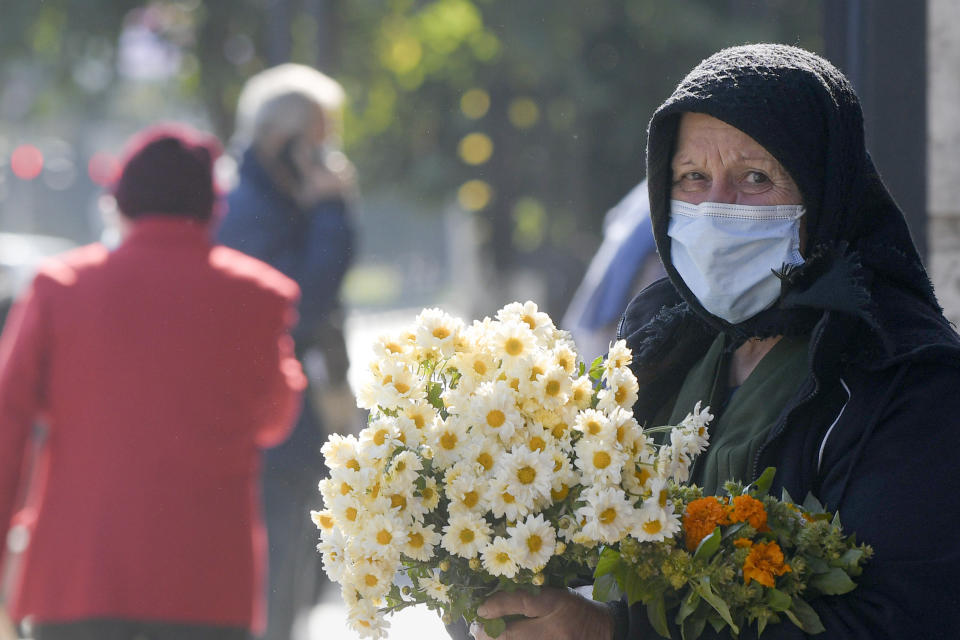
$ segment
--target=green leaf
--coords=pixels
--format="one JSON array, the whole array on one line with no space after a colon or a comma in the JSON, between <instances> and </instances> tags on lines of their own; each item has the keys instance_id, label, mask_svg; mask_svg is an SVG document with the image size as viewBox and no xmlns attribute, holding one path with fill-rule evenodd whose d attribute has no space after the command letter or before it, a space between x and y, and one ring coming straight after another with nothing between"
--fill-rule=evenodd
<instances>
[{"instance_id":1,"label":"green leaf","mask_svg":"<svg viewBox=\"0 0 960 640\"><path fill-rule=\"evenodd\" d=\"M857 548L851 548L844 553L839 560L842 565L851 567L857 565L862 559L864 555L863 549Z\"/></svg>"},{"instance_id":2,"label":"green leaf","mask_svg":"<svg viewBox=\"0 0 960 640\"><path fill-rule=\"evenodd\" d=\"M812 576L809 582L809 587L816 589L821 593L828 595L839 595L847 593L856 588L856 585L845 571L841 568L837 567L833 567L829 571Z\"/></svg>"},{"instance_id":3,"label":"green leaf","mask_svg":"<svg viewBox=\"0 0 960 640\"><path fill-rule=\"evenodd\" d=\"M601 377L604 369L602 356L597 356L593 361L590 367L589 372L589 376L594 380L599 380Z\"/></svg>"},{"instance_id":4,"label":"green leaf","mask_svg":"<svg viewBox=\"0 0 960 640\"><path fill-rule=\"evenodd\" d=\"M622 565L617 572L618 583L621 587L630 605L640 601L648 603L657 598L663 598L663 587L658 588L647 583L632 569L624 565Z\"/></svg>"},{"instance_id":5,"label":"green leaf","mask_svg":"<svg viewBox=\"0 0 960 640\"><path fill-rule=\"evenodd\" d=\"M691 590L688 594L682 601L675 620L677 624L681 624L698 609L702 600L695 590Z\"/></svg>"},{"instance_id":6,"label":"green leaf","mask_svg":"<svg viewBox=\"0 0 960 640\"><path fill-rule=\"evenodd\" d=\"M429 382L427 386L428 392L427 396L430 403L435 409L443 409L444 407L441 397L443 390L443 386L437 382Z\"/></svg>"},{"instance_id":7,"label":"green leaf","mask_svg":"<svg viewBox=\"0 0 960 640\"><path fill-rule=\"evenodd\" d=\"M484 631L490 638L496 638L504 632L506 628L506 621L502 618L495 618L493 619L481 619Z\"/></svg>"},{"instance_id":8,"label":"green leaf","mask_svg":"<svg viewBox=\"0 0 960 640\"><path fill-rule=\"evenodd\" d=\"M742 529L749 524L746 522L739 522L727 527L722 536L722 540L728 540L737 535Z\"/></svg>"},{"instance_id":9,"label":"green leaf","mask_svg":"<svg viewBox=\"0 0 960 640\"><path fill-rule=\"evenodd\" d=\"M817 634L826 631L816 611L807 603L803 600L798 598L793 600L793 607L784 612L793 623L806 633L811 634Z\"/></svg>"},{"instance_id":10,"label":"green leaf","mask_svg":"<svg viewBox=\"0 0 960 640\"><path fill-rule=\"evenodd\" d=\"M781 502L792 504L796 504L789 493L786 488L782 488L781 493Z\"/></svg>"},{"instance_id":11,"label":"green leaf","mask_svg":"<svg viewBox=\"0 0 960 640\"><path fill-rule=\"evenodd\" d=\"M716 527L712 534L701 540L694 554L694 560L705 562L709 560L716 552L719 549L722 539L720 527Z\"/></svg>"},{"instance_id":12,"label":"green leaf","mask_svg":"<svg viewBox=\"0 0 960 640\"><path fill-rule=\"evenodd\" d=\"M757 494L764 495L768 493L773 481L776 471L776 467L767 467L760 476L753 484Z\"/></svg>"},{"instance_id":13,"label":"green leaf","mask_svg":"<svg viewBox=\"0 0 960 640\"><path fill-rule=\"evenodd\" d=\"M699 594L721 617L730 627L735 634L739 634L739 629L732 619L729 608L726 602L713 591L712 586L708 577L702 577L699 581L691 583L693 587Z\"/></svg>"},{"instance_id":14,"label":"green leaf","mask_svg":"<svg viewBox=\"0 0 960 640\"><path fill-rule=\"evenodd\" d=\"M766 627L768 623L769 619L766 617L760 617L758 620L758 631L757 633L758 637L762 634Z\"/></svg>"},{"instance_id":15,"label":"green leaf","mask_svg":"<svg viewBox=\"0 0 960 640\"><path fill-rule=\"evenodd\" d=\"M617 583L616 577L612 573L608 573L601 576L594 581L592 595L593 599L599 602L607 602L617 600L621 597L622 593Z\"/></svg>"},{"instance_id":16,"label":"green leaf","mask_svg":"<svg viewBox=\"0 0 960 640\"><path fill-rule=\"evenodd\" d=\"M577 377L583 376L586 371L586 366L584 362L580 360L578 370Z\"/></svg>"},{"instance_id":17,"label":"green leaf","mask_svg":"<svg viewBox=\"0 0 960 640\"><path fill-rule=\"evenodd\" d=\"M791 607L792 603L790 596L775 588L769 588L767 595L767 603L773 611L780 612L788 610Z\"/></svg>"},{"instance_id":18,"label":"green leaf","mask_svg":"<svg viewBox=\"0 0 960 640\"><path fill-rule=\"evenodd\" d=\"M821 503L812 493L808 493L804 500L802 507L812 515L815 514L822 514L826 511L824 507Z\"/></svg>"},{"instance_id":19,"label":"green leaf","mask_svg":"<svg viewBox=\"0 0 960 640\"><path fill-rule=\"evenodd\" d=\"M646 609L649 621L658 634L665 638L671 638L666 616L666 608L664 598L661 594L646 605Z\"/></svg>"},{"instance_id":20,"label":"green leaf","mask_svg":"<svg viewBox=\"0 0 960 640\"><path fill-rule=\"evenodd\" d=\"M615 571L620 564L621 560L619 552L612 548L606 546L602 551L599 557L597 565L593 576L596 578L606 575Z\"/></svg>"},{"instance_id":21,"label":"green leaf","mask_svg":"<svg viewBox=\"0 0 960 640\"><path fill-rule=\"evenodd\" d=\"M703 633L707 621L706 617L702 615L695 615L695 616L685 619L681 627L681 633L683 640L695 640Z\"/></svg>"}]
</instances>

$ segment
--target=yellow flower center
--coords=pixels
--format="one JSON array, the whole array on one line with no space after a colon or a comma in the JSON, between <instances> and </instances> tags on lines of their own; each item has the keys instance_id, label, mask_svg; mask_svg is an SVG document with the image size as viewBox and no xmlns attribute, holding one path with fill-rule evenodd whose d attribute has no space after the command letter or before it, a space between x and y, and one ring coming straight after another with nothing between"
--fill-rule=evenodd
<instances>
[{"instance_id":1,"label":"yellow flower center","mask_svg":"<svg viewBox=\"0 0 960 640\"><path fill-rule=\"evenodd\" d=\"M560 422L555 425L551 428L551 433L554 437L558 439L562 437L568 427L567 423Z\"/></svg>"},{"instance_id":2,"label":"yellow flower center","mask_svg":"<svg viewBox=\"0 0 960 640\"><path fill-rule=\"evenodd\" d=\"M416 428L421 429L425 426L425 417L421 414L418 413L411 416Z\"/></svg>"},{"instance_id":3,"label":"yellow flower center","mask_svg":"<svg viewBox=\"0 0 960 640\"><path fill-rule=\"evenodd\" d=\"M545 394L550 397L556 397L560 392L561 388L560 381L552 379L547 382L545 389Z\"/></svg>"},{"instance_id":4,"label":"yellow flower center","mask_svg":"<svg viewBox=\"0 0 960 640\"><path fill-rule=\"evenodd\" d=\"M401 353L403 349L401 345L395 342L390 342L385 345L385 349L389 352L394 354Z\"/></svg>"},{"instance_id":5,"label":"yellow flower center","mask_svg":"<svg viewBox=\"0 0 960 640\"><path fill-rule=\"evenodd\" d=\"M627 398L627 387L617 387L617 390L613 392L613 399L617 401L617 404L622 404Z\"/></svg>"},{"instance_id":6,"label":"yellow flower center","mask_svg":"<svg viewBox=\"0 0 960 640\"><path fill-rule=\"evenodd\" d=\"M527 546L531 553L536 553L541 549L543 545L543 541L539 535L533 534L527 540Z\"/></svg>"},{"instance_id":7,"label":"yellow flower center","mask_svg":"<svg viewBox=\"0 0 960 640\"><path fill-rule=\"evenodd\" d=\"M536 381L537 377L544 374L544 370L539 367L535 365L531 368L531 372L529 380L532 382Z\"/></svg>"},{"instance_id":8,"label":"yellow flower center","mask_svg":"<svg viewBox=\"0 0 960 640\"><path fill-rule=\"evenodd\" d=\"M474 507L478 502L479 498L478 494L474 491L468 491L464 496L463 501L464 505L470 508Z\"/></svg>"},{"instance_id":9,"label":"yellow flower center","mask_svg":"<svg viewBox=\"0 0 960 640\"><path fill-rule=\"evenodd\" d=\"M649 469L645 467L641 467L635 470L634 474L637 480L640 485L645 485L652 475Z\"/></svg>"},{"instance_id":10,"label":"yellow flower center","mask_svg":"<svg viewBox=\"0 0 960 640\"><path fill-rule=\"evenodd\" d=\"M414 532L409 535L409 545L413 548L419 549L425 544L425 540L422 534L418 532Z\"/></svg>"},{"instance_id":11,"label":"yellow flower center","mask_svg":"<svg viewBox=\"0 0 960 640\"><path fill-rule=\"evenodd\" d=\"M487 452L481 452L477 457L476 461L483 466L484 469L488 471L492 468L493 464L493 458L491 454Z\"/></svg>"},{"instance_id":12,"label":"yellow flower center","mask_svg":"<svg viewBox=\"0 0 960 640\"><path fill-rule=\"evenodd\" d=\"M435 493L433 487L427 486L421 491L421 496L425 501L429 502L435 497Z\"/></svg>"},{"instance_id":13,"label":"yellow flower center","mask_svg":"<svg viewBox=\"0 0 960 640\"><path fill-rule=\"evenodd\" d=\"M518 470L517 475L518 478L522 484L531 484L536 478L536 470L529 466L525 466Z\"/></svg>"},{"instance_id":14,"label":"yellow flower center","mask_svg":"<svg viewBox=\"0 0 960 640\"><path fill-rule=\"evenodd\" d=\"M501 497L502 497L503 501L508 504L511 504L515 502L515 497L511 494L508 492L504 492Z\"/></svg>"},{"instance_id":15,"label":"yellow flower center","mask_svg":"<svg viewBox=\"0 0 960 640\"><path fill-rule=\"evenodd\" d=\"M519 339L511 336L504 344L504 350L508 355L516 357L523 353L524 349L523 342Z\"/></svg>"},{"instance_id":16,"label":"yellow flower center","mask_svg":"<svg viewBox=\"0 0 960 640\"><path fill-rule=\"evenodd\" d=\"M529 448L533 451L538 450L542 451L545 449L546 443L540 436L535 436L530 439Z\"/></svg>"},{"instance_id":17,"label":"yellow flower center","mask_svg":"<svg viewBox=\"0 0 960 640\"><path fill-rule=\"evenodd\" d=\"M447 450L452 450L456 447L457 443L457 437L454 433L446 432L440 437L440 443L443 448Z\"/></svg>"},{"instance_id":18,"label":"yellow flower center","mask_svg":"<svg viewBox=\"0 0 960 640\"><path fill-rule=\"evenodd\" d=\"M402 472L406 470L406 465L405 461L402 460L398 460L395 466L395 470L399 472Z\"/></svg>"},{"instance_id":19,"label":"yellow flower center","mask_svg":"<svg viewBox=\"0 0 960 640\"><path fill-rule=\"evenodd\" d=\"M407 501L406 497L401 494L395 494L390 496L391 504L391 508L400 508L401 510L405 509L407 505Z\"/></svg>"},{"instance_id":20,"label":"yellow flower center","mask_svg":"<svg viewBox=\"0 0 960 640\"><path fill-rule=\"evenodd\" d=\"M355 471L360 471L360 465L357 459L351 459L346 463L346 467Z\"/></svg>"},{"instance_id":21,"label":"yellow flower center","mask_svg":"<svg viewBox=\"0 0 960 640\"><path fill-rule=\"evenodd\" d=\"M586 430L589 434L593 435L597 435L602 430L602 425L598 421L594 420L590 420L585 424Z\"/></svg>"},{"instance_id":22,"label":"yellow flower center","mask_svg":"<svg viewBox=\"0 0 960 640\"><path fill-rule=\"evenodd\" d=\"M624 439L626 434L626 427L622 425L617 428L617 435L616 435L618 443L623 444Z\"/></svg>"},{"instance_id":23,"label":"yellow flower center","mask_svg":"<svg viewBox=\"0 0 960 640\"><path fill-rule=\"evenodd\" d=\"M472 530L468 529L462 529L459 534L459 538L462 543L467 544L471 543L475 538L475 534Z\"/></svg>"},{"instance_id":24,"label":"yellow flower center","mask_svg":"<svg viewBox=\"0 0 960 640\"><path fill-rule=\"evenodd\" d=\"M345 514L347 519L352 522L355 522L358 516L358 512L356 508L352 507L347 507Z\"/></svg>"},{"instance_id":25,"label":"yellow flower center","mask_svg":"<svg viewBox=\"0 0 960 640\"><path fill-rule=\"evenodd\" d=\"M534 317L528 314L526 314L520 319L528 325L531 330L535 330L537 326L536 319L535 321Z\"/></svg>"},{"instance_id":26,"label":"yellow flower center","mask_svg":"<svg viewBox=\"0 0 960 640\"><path fill-rule=\"evenodd\" d=\"M511 559L508 553L500 551L496 554L495 559L496 564L508 564Z\"/></svg>"},{"instance_id":27,"label":"yellow flower center","mask_svg":"<svg viewBox=\"0 0 960 640\"><path fill-rule=\"evenodd\" d=\"M569 493L569 489L566 485L562 485L560 489L556 491L551 489L551 496L554 501L560 501L565 499Z\"/></svg>"},{"instance_id":28,"label":"yellow flower center","mask_svg":"<svg viewBox=\"0 0 960 640\"><path fill-rule=\"evenodd\" d=\"M505 420L505 414L499 410L495 409L490 411L489 411L486 417L486 420L489 426L493 428L498 428L504 424Z\"/></svg>"},{"instance_id":29,"label":"yellow flower center","mask_svg":"<svg viewBox=\"0 0 960 640\"><path fill-rule=\"evenodd\" d=\"M662 524L659 519L655 519L646 522L642 525L643 529L647 534L654 535L662 530Z\"/></svg>"},{"instance_id":30,"label":"yellow flower center","mask_svg":"<svg viewBox=\"0 0 960 640\"><path fill-rule=\"evenodd\" d=\"M473 363L473 369L475 373L482 376L486 375L488 368L485 362L479 359L475 359Z\"/></svg>"},{"instance_id":31,"label":"yellow flower center","mask_svg":"<svg viewBox=\"0 0 960 640\"><path fill-rule=\"evenodd\" d=\"M396 390L401 394L406 394L410 390L410 386L403 382L399 381L394 381L393 384Z\"/></svg>"},{"instance_id":32,"label":"yellow flower center","mask_svg":"<svg viewBox=\"0 0 960 640\"><path fill-rule=\"evenodd\" d=\"M616 519L617 513L615 508L609 507L600 513L598 517L599 521L603 524L608 525L614 522Z\"/></svg>"},{"instance_id":33,"label":"yellow flower center","mask_svg":"<svg viewBox=\"0 0 960 640\"><path fill-rule=\"evenodd\" d=\"M511 388L516 391L519 391L519 378L513 378L508 383Z\"/></svg>"},{"instance_id":34,"label":"yellow flower center","mask_svg":"<svg viewBox=\"0 0 960 640\"><path fill-rule=\"evenodd\" d=\"M346 495L352 491L352 487L347 483L343 482L340 487L340 491L341 495Z\"/></svg>"},{"instance_id":35,"label":"yellow flower center","mask_svg":"<svg viewBox=\"0 0 960 640\"><path fill-rule=\"evenodd\" d=\"M373 437L373 441L377 446L383 445L386 440L388 433L386 429L381 429L376 431Z\"/></svg>"},{"instance_id":36,"label":"yellow flower center","mask_svg":"<svg viewBox=\"0 0 960 640\"><path fill-rule=\"evenodd\" d=\"M432 333L433 337L439 340L443 340L447 338L451 335L451 331L448 328L440 326L433 329Z\"/></svg>"},{"instance_id":37,"label":"yellow flower center","mask_svg":"<svg viewBox=\"0 0 960 640\"><path fill-rule=\"evenodd\" d=\"M662 489L659 494L658 499L659 506L662 508L666 507L668 497L668 493L666 489Z\"/></svg>"},{"instance_id":38,"label":"yellow flower center","mask_svg":"<svg viewBox=\"0 0 960 640\"><path fill-rule=\"evenodd\" d=\"M364 577L364 581L367 587L376 587L379 581L375 575L367 573Z\"/></svg>"},{"instance_id":39,"label":"yellow flower center","mask_svg":"<svg viewBox=\"0 0 960 640\"><path fill-rule=\"evenodd\" d=\"M320 528L325 529L329 529L333 527L336 521L330 515L324 514L319 514L315 516L315 521Z\"/></svg>"},{"instance_id":40,"label":"yellow flower center","mask_svg":"<svg viewBox=\"0 0 960 640\"><path fill-rule=\"evenodd\" d=\"M390 532L386 530L380 530L377 534L376 539L379 544L384 546L389 544L392 540L392 536Z\"/></svg>"},{"instance_id":41,"label":"yellow flower center","mask_svg":"<svg viewBox=\"0 0 960 640\"><path fill-rule=\"evenodd\" d=\"M611 461L611 456L607 452L603 451L598 451L594 453L593 460L594 467L598 469L605 469L610 465Z\"/></svg>"}]
</instances>

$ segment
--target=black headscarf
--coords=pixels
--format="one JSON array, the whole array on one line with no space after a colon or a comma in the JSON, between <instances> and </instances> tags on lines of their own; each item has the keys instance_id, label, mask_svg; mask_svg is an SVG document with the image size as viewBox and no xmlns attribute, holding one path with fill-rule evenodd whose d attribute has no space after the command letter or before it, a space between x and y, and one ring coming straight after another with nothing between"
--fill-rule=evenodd
<instances>
[{"instance_id":1,"label":"black headscarf","mask_svg":"<svg viewBox=\"0 0 960 640\"><path fill-rule=\"evenodd\" d=\"M865 148L862 113L857 96L845 76L825 59L799 48L771 43L730 48L712 55L692 70L652 117L649 127L647 161L654 237L669 278L695 315L715 330L728 333L736 344L748 338L806 332L829 310L848 315L869 329L869 338L858 344L856 358L872 366L883 366L928 349L931 344L960 344L941 312L903 216L881 180ZM807 246L804 265L779 273L783 284L780 298L775 306L735 326L707 312L691 293L672 264L668 234L672 175L671 166L680 118L684 112L706 113L737 128L758 142L784 166L799 187L806 210Z\"/></svg>"}]
</instances>

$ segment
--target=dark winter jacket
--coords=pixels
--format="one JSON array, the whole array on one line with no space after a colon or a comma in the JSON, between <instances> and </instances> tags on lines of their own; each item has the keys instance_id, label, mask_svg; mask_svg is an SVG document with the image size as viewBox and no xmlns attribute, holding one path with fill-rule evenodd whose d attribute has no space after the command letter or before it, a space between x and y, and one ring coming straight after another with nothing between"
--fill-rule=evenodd
<instances>
[{"instance_id":1,"label":"dark winter jacket","mask_svg":"<svg viewBox=\"0 0 960 640\"><path fill-rule=\"evenodd\" d=\"M725 50L700 63L652 118L649 135L648 164L654 234L669 277L649 287L632 302L621 321L620 334L634 351L633 367L642 387L635 417L644 424L672 401L687 372L721 331L735 340L793 333L810 335L810 373L769 433L752 467L754 479L768 466L777 467L774 495L784 488L797 500L811 493L839 515L845 528L876 551L851 594L812 601L826 628L823 639L960 638L960 549L949 534L960 529L960 503L953 492L960 444L960 339L943 317L900 211L881 181L865 151L859 102L845 78L825 60L802 50L778 45L756 45ZM782 295L774 307L736 326L710 314L697 302L671 264L669 236L670 163L680 115L685 112L707 113L747 133L778 159L799 185L807 210L808 249L804 266L782 274ZM642 605L630 608L625 638L654 638ZM787 620L767 627L763 639L779 640L805 637ZM754 638L755 629L745 629L739 638Z\"/></svg>"}]
</instances>

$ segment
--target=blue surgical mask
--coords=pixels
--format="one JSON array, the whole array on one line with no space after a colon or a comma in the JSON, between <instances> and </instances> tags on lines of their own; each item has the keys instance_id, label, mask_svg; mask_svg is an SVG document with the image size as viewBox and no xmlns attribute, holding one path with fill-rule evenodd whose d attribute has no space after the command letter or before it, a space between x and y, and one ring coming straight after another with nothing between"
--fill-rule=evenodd
<instances>
[{"instance_id":1,"label":"blue surgical mask","mask_svg":"<svg viewBox=\"0 0 960 640\"><path fill-rule=\"evenodd\" d=\"M781 282L774 272L786 265L799 265L804 262L799 249L800 220L805 210L802 205L754 206L705 202L697 205L672 199L668 235L671 239L671 262L689 289L708 312L733 324L746 320L769 307L779 298Z\"/></svg>"}]
</instances>

